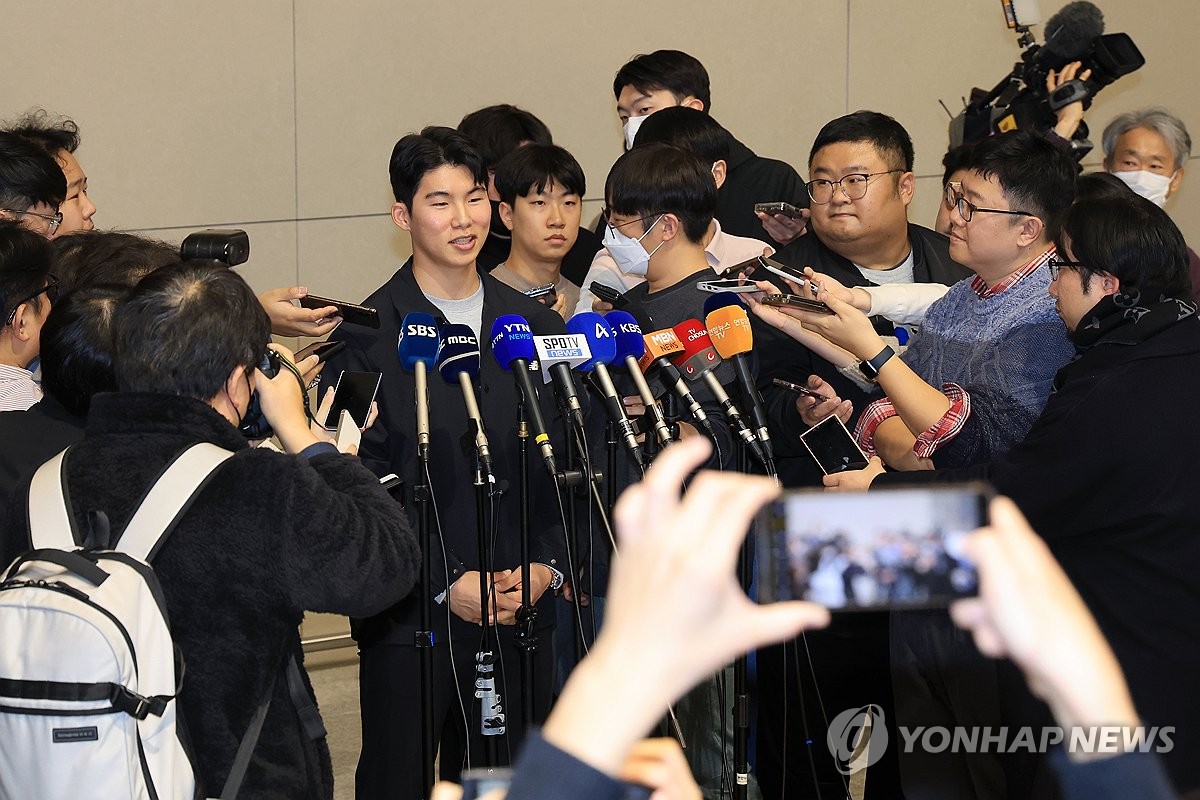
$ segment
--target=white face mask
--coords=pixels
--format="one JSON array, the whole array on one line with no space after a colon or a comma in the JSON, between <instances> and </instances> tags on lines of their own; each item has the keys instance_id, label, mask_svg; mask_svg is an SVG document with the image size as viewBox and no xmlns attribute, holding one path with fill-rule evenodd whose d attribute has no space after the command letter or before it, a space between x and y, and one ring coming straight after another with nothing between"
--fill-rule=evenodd
<instances>
[{"instance_id":1,"label":"white face mask","mask_svg":"<svg viewBox=\"0 0 1200 800\"><path fill-rule=\"evenodd\" d=\"M661 214L645 231L641 237L634 239L622 233L611 225L606 225L606 230L602 242L622 272L633 275L643 276L647 274L649 261L653 254L662 246L662 242L652 251L648 253L640 242L662 218Z\"/></svg>"},{"instance_id":2,"label":"white face mask","mask_svg":"<svg viewBox=\"0 0 1200 800\"><path fill-rule=\"evenodd\" d=\"M1175 174L1165 175L1144 170L1115 172L1113 175L1122 181L1137 194L1153 202L1160 207L1164 207L1167 197L1169 188Z\"/></svg>"},{"instance_id":3,"label":"white face mask","mask_svg":"<svg viewBox=\"0 0 1200 800\"><path fill-rule=\"evenodd\" d=\"M632 149L638 130L645 120L649 115L633 116L628 118L623 125L626 147L627 150Z\"/></svg>"}]
</instances>

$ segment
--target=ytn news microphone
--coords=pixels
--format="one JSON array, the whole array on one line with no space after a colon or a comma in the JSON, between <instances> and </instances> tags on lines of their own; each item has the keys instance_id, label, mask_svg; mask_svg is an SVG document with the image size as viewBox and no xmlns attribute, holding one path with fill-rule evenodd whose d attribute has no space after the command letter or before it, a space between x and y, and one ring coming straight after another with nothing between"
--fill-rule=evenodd
<instances>
[{"instance_id":1,"label":"ytn news microphone","mask_svg":"<svg viewBox=\"0 0 1200 800\"><path fill-rule=\"evenodd\" d=\"M632 458L639 467L644 466L644 459L635 434L607 369L607 364L612 362L617 353L616 334L600 314L593 312L586 312L575 315L567 324L568 332L583 335L591 351L591 359L578 366L578 370L592 375L594 382L602 396L609 415L619 431Z\"/></svg>"},{"instance_id":2,"label":"ytn news microphone","mask_svg":"<svg viewBox=\"0 0 1200 800\"><path fill-rule=\"evenodd\" d=\"M614 310L607 313L604 318L616 332L617 360L623 361L631 378L646 409L646 413L651 415L656 435L661 445L665 447L672 441L669 427L666 422L662 409L655 400L638 362L646 352L642 329L633 316L626 311Z\"/></svg>"},{"instance_id":3,"label":"ytn news microphone","mask_svg":"<svg viewBox=\"0 0 1200 800\"><path fill-rule=\"evenodd\" d=\"M430 441L428 403L427 370L436 365L441 342L436 321L433 316L422 312L410 312L402 319L397 348L397 357L403 370L414 374L418 450L418 454L422 461L427 461Z\"/></svg>"},{"instance_id":4,"label":"ytn news microphone","mask_svg":"<svg viewBox=\"0 0 1200 800\"><path fill-rule=\"evenodd\" d=\"M721 358L734 364L743 397L749 403L756 434L768 461L768 471L773 472L773 449L767 427L767 421L761 398L754 381L749 354L753 347L753 334L749 317L737 296L729 292L712 294L705 302L705 322L710 340Z\"/></svg>"},{"instance_id":5,"label":"ytn news microphone","mask_svg":"<svg viewBox=\"0 0 1200 800\"><path fill-rule=\"evenodd\" d=\"M474 428L476 451L489 480L494 481L490 448L476 398L474 383L478 376L480 365L480 351L476 335L470 327L462 324L448 324L442 328L440 336L441 345L437 365L439 372L447 383L460 385L468 416Z\"/></svg>"},{"instance_id":6,"label":"ytn news microphone","mask_svg":"<svg viewBox=\"0 0 1200 800\"><path fill-rule=\"evenodd\" d=\"M502 315L495 320L492 327L490 341L493 354L500 366L513 374L518 390L521 394L534 436L534 441L541 451L542 458L552 478L558 475L553 449L541 411L537 391L530 377L530 363L537 359L532 330L526 319L517 315Z\"/></svg>"},{"instance_id":7,"label":"ytn news microphone","mask_svg":"<svg viewBox=\"0 0 1200 800\"><path fill-rule=\"evenodd\" d=\"M715 433L707 414L689 390L681 374L671 360L672 354L683 351L683 347L672 329L662 329L643 334L645 352L640 361L640 365L644 373L649 373L652 368L656 369L663 385L683 402L692 416L712 440L716 442ZM640 328L645 331L652 328L652 322L641 312L632 313Z\"/></svg>"}]
</instances>

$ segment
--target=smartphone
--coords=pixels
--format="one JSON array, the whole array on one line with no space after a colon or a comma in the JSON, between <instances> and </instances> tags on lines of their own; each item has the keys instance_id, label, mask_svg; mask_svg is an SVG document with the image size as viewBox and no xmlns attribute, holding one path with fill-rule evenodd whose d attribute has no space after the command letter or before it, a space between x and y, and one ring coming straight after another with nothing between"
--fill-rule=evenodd
<instances>
[{"instance_id":1,"label":"smartphone","mask_svg":"<svg viewBox=\"0 0 1200 800\"><path fill-rule=\"evenodd\" d=\"M190 234L181 242L180 253L181 260L215 260L232 267L248 261L250 251L250 243L248 235L244 230L234 229L208 229Z\"/></svg>"},{"instance_id":2,"label":"smartphone","mask_svg":"<svg viewBox=\"0 0 1200 800\"><path fill-rule=\"evenodd\" d=\"M697 290L714 293L721 292L749 293L762 291L752 283L743 283L736 278L703 281L697 282L696 286Z\"/></svg>"},{"instance_id":3,"label":"smartphone","mask_svg":"<svg viewBox=\"0 0 1200 800\"><path fill-rule=\"evenodd\" d=\"M352 447L356 451L361 442L361 428L348 410L342 409L339 415L335 438L335 446L339 452L348 453Z\"/></svg>"},{"instance_id":4,"label":"smartphone","mask_svg":"<svg viewBox=\"0 0 1200 800\"><path fill-rule=\"evenodd\" d=\"M381 372L362 372L342 371L337 383L332 407L326 419L324 427L331 431L337 430L342 411L348 411L360 431L365 428L370 407L376 396L382 376Z\"/></svg>"},{"instance_id":5,"label":"smartphone","mask_svg":"<svg viewBox=\"0 0 1200 800\"><path fill-rule=\"evenodd\" d=\"M379 479L380 486L403 508L405 505L405 496L406 486L405 482L394 473L390 473Z\"/></svg>"},{"instance_id":6,"label":"smartphone","mask_svg":"<svg viewBox=\"0 0 1200 800\"><path fill-rule=\"evenodd\" d=\"M594 281L589 284L589 290L595 295L601 299L617 308L623 308L629 303L622 292L605 284Z\"/></svg>"},{"instance_id":7,"label":"smartphone","mask_svg":"<svg viewBox=\"0 0 1200 800\"><path fill-rule=\"evenodd\" d=\"M784 215L794 220L803 218L803 214L801 209L789 203L781 201L762 203L756 203L753 210L757 213L764 213L770 215Z\"/></svg>"},{"instance_id":8,"label":"smartphone","mask_svg":"<svg viewBox=\"0 0 1200 800\"><path fill-rule=\"evenodd\" d=\"M946 606L954 598L977 594L978 576L974 566L964 555L962 545L966 535L986 523L987 508L992 492L986 485L974 483L932 487L884 489L861 493L827 494L817 490L799 490L786 493L761 511L756 536L759 569L758 602L800 599L819 603L833 610L860 610Z\"/></svg>"},{"instance_id":9,"label":"smartphone","mask_svg":"<svg viewBox=\"0 0 1200 800\"><path fill-rule=\"evenodd\" d=\"M825 303L808 298L790 294L772 294L764 296L760 301L762 304L774 307L791 308L818 313L830 314L834 313Z\"/></svg>"},{"instance_id":10,"label":"smartphone","mask_svg":"<svg viewBox=\"0 0 1200 800\"><path fill-rule=\"evenodd\" d=\"M380 319L377 309L343 301L318 296L310 294L300 300L300 306L311 309L318 309L330 306L336 306L339 314L345 322L376 329L380 328Z\"/></svg>"},{"instance_id":11,"label":"smartphone","mask_svg":"<svg viewBox=\"0 0 1200 800\"><path fill-rule=\"evenodd\" d=\"M727 268L719 273L721 279L735 279L744 273L747 277L757 280L766 280L767 276L761 273L765 271L774 275L799 283L804 283L807 279L802 270L786 265L765 256L757 256Z\"/></svg>"},{"instance_id":12,"label":"smartphone","mask_svg":"<svg viewBox=\"0 0 1200 800\"><path fill-rule=\"evenodd\" d=\"M839 418L832 414L801 435L801 441L826 475L848 470L862 469L868 465L868 459Z\"/></svg>"},{"instance_id":13,"label":"smartphone","mask_svg":"<svg viewBox=\"0 0 1200 800\"><path fill-rule=\"evenodd\" d=\"M773 378L772 381L774 385L781 387L801 395L814 398L820 402L830 399L824 395L809 389L805 386L797 384L778 378Z\"/></svg>"},{"instance_id":14,"label":"smartphone","mask_svg":"<svg viewBox=\"0 0 1200 800\"><path fill-rule=\"evenodd\" d=\"M296 353L296 358L298 362L303 360L308 357L314 355L318 356L318 363L325 363L329 358L345 349L346 345L345 341L337 341L333 342L317 342L309 345Z\"/></svg>"},{"instance_id":15,"label":"smartphone","mask_svg":"<svg viewBox=\"0 0 1200 800\"><path fill-rule=\"evenodd\" d=\"M556 295L555 283L548 283L524 291L525 296L536 299L543 297Z\"/></svg>"}]
</instances>

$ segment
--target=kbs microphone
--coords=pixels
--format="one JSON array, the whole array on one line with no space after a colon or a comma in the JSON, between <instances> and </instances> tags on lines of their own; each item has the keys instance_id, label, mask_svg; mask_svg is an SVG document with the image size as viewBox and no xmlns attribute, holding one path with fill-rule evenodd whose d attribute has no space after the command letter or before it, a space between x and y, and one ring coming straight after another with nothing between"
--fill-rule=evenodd
<instances>
[{"instance_id":1,"label":"kbs microphone","mask_svg":"<svg viewBox=\"0 0 1200 800\"><path fill-rule=\"evenodd\" d=\"M721 405L733 427L744 442L765 465L766 457L757 439L749 429L713 372L721 362L720 357L712 347L706 330L697 319L689 319L676 325L673 330L684 347L683 351L672 358L689 380L704 380L710 391Z\"/></svg>"},{"instance_id":2,"label":"kbs microphone","mask_svg":"<svg viewBox=\"0 0 1200 800\"><path fill-rule=\"evenodd\" d=\"M557 468L553 450L541 412L537 393L529 373L529 363L536 359L536 350L533 340L532 330L526 319L517 315L501 315L494 321L491 331L491 347L495 358L502 368L513 373L518 390L521 394L533 429L534 441L541 451L543 461L553 478L557 476Z\"/></svg>"},{"instance_id":3,"label":"kbs microphone","mask_svg":"<svg viewBox=\"0 0 1200 800\"><path fill-rule=\"evenodd\" d=\"M583 416L571 370L588 361L592 356L585 337L579 334L569 335L534 336L533 340L540 363L544 382L549 384L553 379L555 386L555 392L562 406L575 424L577 430L583 431Z\"/></svg>"},{"instance_id":4,"label":"kbs microphone","mask_svg":"<svg viewBox=\"0 0 1200 800\"><path fill-rule=\"evenodd\" d=\"M402 320L397 349L397 357L403 369L414 374L414 393L416 401L416 422L418 445L418 454L422 461L427 460L430 442L428 408L427 369L436 365L441 342L436 321L432 315L420 312L409 312Z\"/></svg>"},{"instance_id":5,"label":"kbs microphone","mask_svg":"<svg viewBox=\"0 0 1200 800\"><path fill-rule=\"evenodd\" d=\"M474 381L479 374L480 354L477 337L468 325L449 324L441 329L441 344L437 365L439 371L445 381L451 384L458 383L462 391L467 412L475 428L475 446L480 460L490 479L494 481L490 450L475 394Z\"/></svg>"},{"instance_id":6,"label":"kbs microphone","mask_svg":"<svg viewBox=\"0 0 1200 800\"><path fill-rule=\"evenodd\" d=\"M705 302L705 323L710 339L721 358L733 362L744 398L748 401L757 436L766 457L769 471L773 471L773 451L761 398L753 378L750 361L746 354L751 352L753 347L753 334L748 314L734 293L723 292L712 295Z\"/></svg>"},{"instance_id":7,"label":"kbs microphone","mask_svg":"<svg viewBox=\"0 0 1200 800\"><path fill-rule=\"evenodd\" d=\"M715 433L706 413L691 393L681 374L671 360L671 354L683 351L683 346L671 329L662 329L643 335L645 351L639 366L647 373L651 367L657 368L660 378L665 386L684 402L692 416L710 437L715 441ZM633 314L640 327L645 330L653 323L643 314Z\"/></svg>"},{"instance_id":8,"label":"kbs microphone","mask_svg":"<svg viewBox=\"0 0 1200 800\"><path fill-rule=\"evenodd\" d=\"M581 371L592 374L596 385L603 397L610 417L616 425L632 458L640 467L644 465L644 460L631 424L605 366L614 359L617 351L616 334L600 314L592 311L574 315L567 323L568 332L584 335L591 351L591 358L578 367Z\"/></svg>"},{"instance_id":9,"label":"kbs microphone","mask_svg":"<svg viewBox=\"0 0 1200 800\"><path fill-rule=\"evenodd\" d=\"M604 318L616 332L617 358L625 363L627 369L647 410L652 415L654 428L661 445L665 447L672 441L669 429L661 408L654 398L639 365L639 361L644 355L646 351L642 330L633 316L626 311L614 310L607 313Z\"/></svg>"}]
</instances>

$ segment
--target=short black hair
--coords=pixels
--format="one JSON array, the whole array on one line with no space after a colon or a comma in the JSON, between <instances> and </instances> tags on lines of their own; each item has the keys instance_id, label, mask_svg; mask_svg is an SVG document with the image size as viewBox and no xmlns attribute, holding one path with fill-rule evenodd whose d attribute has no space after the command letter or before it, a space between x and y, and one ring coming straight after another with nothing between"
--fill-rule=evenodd
<instances>
[{"instance_id":1,"label":"short black hair","mask_svg":"<svg viewBox=\"0 0 1200 800\"><path fill-rule=\"evenodd\" d=\"M131 287L156 268L180 261L179 249L160 240L125 232L92 230L75 233L52 240L51 246L54 254L52 270L60 282L57 293L64 295L84 285L107 284Z\"/></svg>"},{"instance_id":2,"label":"short black hair","mask_svg":"<svg viewBox=\"0 0 1200 800\"><path fill-rule=\"evenodd\" d=\"M79 417L86 416L93 396L101 392L117 391L117 384L114 365L114 320L118 304L130 290L126 286L96 285L84 287L68 294L55 303L40 332L40 349L43 390L69 412Z\"/></svg>"},{"instance_id":3,"label":"short black hair","mask_svg":"<svg viewBox=\"0 0 1200 800\"><path fill-rule=\"evenodd\" d=\"M440 126L428 126L418 134L409 134L401 138L393 148L389 165L390 180L395 199L411 209L414 193L424 175L442 166L464 167L469 171L477 186L487 186L487 173L479 152L465 136L454 129Z\"/></svg>"},{"instance_id":4,"label":"short black hair","mask_svg":"<svg viewBox=\"0 0 1200 800\"><path fill-rule=\"evenodd\" d=\"M1115 194L1080 198L1064 212L1060 229L1055 241L1062 258L1066 259L1068 242L1074 261L1081 263L1086 289L1093 274L1108 273L1119 279L1123 291L1147 288L1175 298L1190 300L1192 289L1189 275L1187 248L1182 233L1166 212L1154 203L1130 191L1122 195Z\"/></svg>"},{"instance_id":5,"label":"short black hair","mask_svg":"<svg viewBox=\"0 0 1200 800\"><path fill-rule=\"evenodd\" d=\"M464 116L456 129L471 141L481 156L486 169L494 169L503 158L526 143L548 145L553 143L550 130L542 121L530 112L509 104L499 104L480 109Z\"/></svg>"},{"instance_id":6,"label":"short black hair","mask_svg":"<svg viewBox=\"0 0 1200 800\"><path fill-rule=\"evenodd\" d=\"M66 179L61 167L41 146L13 133L0 131L0 208L22 212L40 203L44 203L57 210L66 197Z\"/></svg>"},{"instance_id":7,"label":"short black hair","mask_svg":"<svg viewBox=\"0 0 1200 800\"><path fill-rule=\"evenodd\" d=\"M514 151L500 161L496 168L494 184L502 202L513 205L517 197L544 191L548 185L553 184L572 194L583 196L586 188L584 173L577 160L564 148L550 144L529 144Z\"/></svg>"},{"instance_id":8,"label":"short black hair","mask_svg":"<svg viewBox=\"0 0 1200 800\"><path fill-rule=\"evenodd\" d=\"M835 119L827 123L819 131L810 151L809 160L810 167L817 152L828 145L849 142L865 142L871 144L879 153L889 168L911 172L914 166L914 150L910 135L898 121L888 115L868 110L860 110Z\"/></svg>"},{"instance_id":9,"label":"short black hair","mask_svg":"<svg viewBox=\"0 0 1200 800\"><path fill-rule=\"evenodd\" d=\"M1045 236L1049 241L1055 238L1063 212L1074 200L1076 179L1078 172L1074 159L1039 134L1026 131L1016 131L985 138L974 146L968 167L986 179L996 178L1011 208L1034 215L1043 221L1046 229Z\"/></svg>"},{"instance_id":10,"label":"short black hair","mask_svg":"<svg viewBox=\"0 0 1200 800\"><path fill-rule=\"evenodd\" d=\"M947 185L955 172L968 169L971 155L976 142L969 142L949 149L942 158L943 171L942 184L943 188Z\"/></svg>"},{"instance_id":11,"label":"short black hair","mask_svg":"<svg viewBox=\"0 0 1200 800\"><path fill-rule=\"evenodd\" d=\"M638 130L634 143L634 147L657 142L671 145L691 152L702 161L710 164L728 159L731 147L731 136L712 116L699 110L681 106L663 109L647 117Z\"/></svg>"},{"instance_id":12,"label":"short black hair","mask_svg":"<svg viewBox=\"0 0 1200 800\"><path fill-rule=\"evenodd\" d=\"M43 109L33 109L18 119L3 126L5 130L35 143L53 157L62 151L74 153L80 145L79 126L71 119L61 116L53 116Z\"/></svg>"},{"instance_id":13,"label":"short black hair","mask_svg":"<svg viewBox=\"0 0 1200 800\"><path fill-rule=\"evenodd\" d=\"M680 102L690 96L702 101L705 113L711 111L710 83L708 74L702 63L694 57L682 51L664 49L648 54L637 55L619 69L614 78L613 87L614 98L619 99L623 89L630 85L644 94L656 90L667 90Z\"/></svg>"},{"instance_id":14,"label":"short black hair","mask_svg":"<svg viewBox=\"0 0 1200 800\"><path fill-rule=\"evenodd\" d=\"M270 321L250 286L234 270L212 261L189 261L163 267L144 278L117 308L115 331L116 374L119 390L155 393L187 397L207 402L219 393L235 367L252 368L260 364L270 337Z\"/></svg>"},{"instance_id":15,"label":"short black hair","mask_svg":"<svg viewBox=\"0 0 1200 800\"><path fill-rule=\"evenodd\" d=\"M1116 196L1121 197L1134 193L1132 189L1120 179L1110 173L1101 171L1079 175L1076 180L1075 195L1075 203L1087 198L1105 196Z\"/></svg>"},{"instance_id":16,"label":"short black hair","mask_svg":"<svg viewBox=\"0 0 1200 800\"><path fill-rule=\"evenodd\" d=\"M27 302L40 311L43 300L38 290L46 287L51 273L52 253L49 241L12 220L0 219L0 312L2 316L0 323L5 323L21 302Z\"/></svg>"},{"instance_id":17,"label":"short black hair","mask_svg":"<svg viewBox=\"0 0 1200 800\"><path fill-rule=\"evenodd\" d=\"M680 219L686 236L693 243L700 243L708 230L717 208L717 191L710 167L690 152L669 145L654 143L632 149L621 156L613 166L606 181L605 198L610 210L644 219L671 212ZM653 220L647 219L645 223L647 229Z\"/></svg>"}]
</instances>

